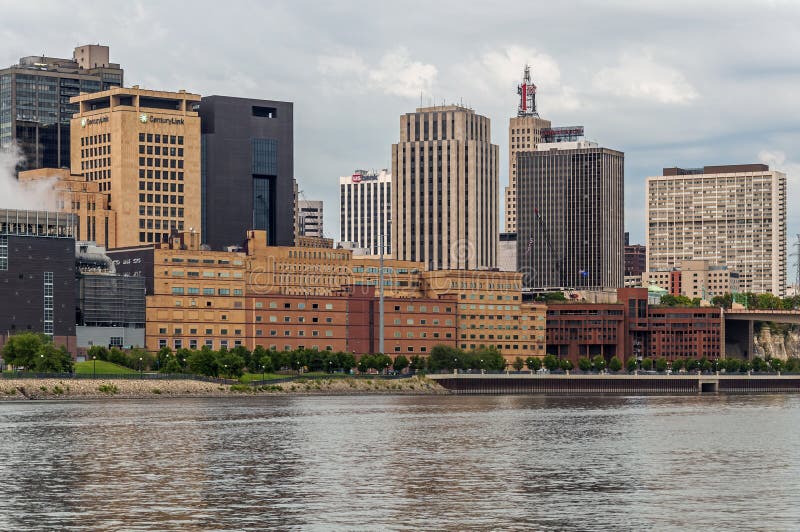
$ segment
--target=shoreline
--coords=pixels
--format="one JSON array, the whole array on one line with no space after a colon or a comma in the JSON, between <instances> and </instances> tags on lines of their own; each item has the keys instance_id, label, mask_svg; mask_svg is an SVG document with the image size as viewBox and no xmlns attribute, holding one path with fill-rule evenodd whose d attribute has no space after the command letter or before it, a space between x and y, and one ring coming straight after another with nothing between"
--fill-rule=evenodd
<instances>
[{"instance_id":1,"label":"shoreline","mask_svg":"<svg viewBox=\"0 0 800 532\"><path fill-rule=\"evenodd\" d=\"M434 381L423 377L416 376L406 379L395 380L342 378L332 379L318 379L306 381L294 381L262 386L252 386L248 384L222 384L191 380L80 379L0 379L0 401L70 400L125 399L201 398L248 396L321 395L450 395L449 391Z\"/></svg>"}]
</instances>

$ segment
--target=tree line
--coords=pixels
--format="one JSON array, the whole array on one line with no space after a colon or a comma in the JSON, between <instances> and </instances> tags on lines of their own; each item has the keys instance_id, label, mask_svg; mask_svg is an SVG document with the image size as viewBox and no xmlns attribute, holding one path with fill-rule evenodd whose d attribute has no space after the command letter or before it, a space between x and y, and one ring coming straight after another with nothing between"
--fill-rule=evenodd
<instances>
[{"instance_id":1,"label":"tree line","mask_svg":"<svg viewBox=\"0 0 800 532\"><path fill-rule=\"evenodd\" d=\"M9 337L3 348L2 355L5 363L28 371L40 373L71 373L73 369L73 363L71 355L64 346L56 347L50 337L39 333L20 333Z\"/></svg>"}]
</instances>

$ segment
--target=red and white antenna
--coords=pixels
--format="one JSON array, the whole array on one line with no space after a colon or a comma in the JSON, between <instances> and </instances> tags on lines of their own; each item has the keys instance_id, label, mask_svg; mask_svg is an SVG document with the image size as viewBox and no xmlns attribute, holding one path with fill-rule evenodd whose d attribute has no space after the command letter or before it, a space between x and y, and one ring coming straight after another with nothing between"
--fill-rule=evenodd
<instances>
[{"instance_id":1,"label":"red and white antenna","mask_svg":"<svg viewBox=\"0 0 800 532\"><path fill-rule=\"evenodd\" d=\"M531 81L530 68L526 63L524 70L523 81L517 88L518 95L520 96L520 101L518 109L518 117L529 116L539 117L536 107L536 85Z\"/></svg>"}]
</instances>

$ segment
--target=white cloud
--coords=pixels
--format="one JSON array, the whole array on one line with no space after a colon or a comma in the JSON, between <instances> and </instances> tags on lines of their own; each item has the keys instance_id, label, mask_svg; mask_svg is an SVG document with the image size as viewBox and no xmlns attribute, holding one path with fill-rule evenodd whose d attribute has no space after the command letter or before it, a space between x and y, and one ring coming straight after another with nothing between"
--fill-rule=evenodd
<instances>
[{"instance_id":1,"label":"white cloud","mask_svg":"<svg viewBox=\"0 0 800 532\"><path fill-rule=\"evenodd\" d=\"M758 154L758 159L763 163L769 165L771 170L777 170L785 173L787 177L787 182L791 185L800 185L800 164L787 159L786 154L780 150L772 150L762 149Z\"/></svg>"},{"instance_id":2,"label":"white cloud","mask_svg":"<svg viewBox=\"0 0 800 532\"><path fill-rule=\"evenodd\" d=\"M478 57L466 61L454 67L455 74L463 90L470 94L478 93L482 96L494 99L500 94L505 94L513 90L522 78L524 64L530 65L533 83L537 86L537 107L543 105L548 110L572 110L580 107L580 101L574 88L562 84L561 73L558 63L550 56L533 48L516 45L509 45L498 49L486 52Z\"/></svg>"},{"instance_id":3,"label":"white cloud","mask_svg":"<svg viewBox=\"0 0 800 532\"><path fill-rule=\"evenodd\" d=\"M619 96L658 102L664 104L685 104L698 97L698 93L681 72L669 66L657 63L649 52L644 52L636 54L626 52L622 54L617 65L604 68L597 72L593 78L592 85L596 90Z\"/></svg>"},{"instance_id":4,"label":"white cloud","mask_svg":"<svg viewBox=\"0 0 800 532\"><path fill-rule=\"evenodd\" d=\"M403 46L387 52L381 57L376 65L371 66L359 55L351 51L338 55L321 57L318 61L318 72L341 86L341 82L350 90L355 82L361 89L374 90L389 95L405 97L418 97L420 93L429 94L435 84L438 72L434 65L412 60L408 51Z\"/></svg>"}]
</instances>

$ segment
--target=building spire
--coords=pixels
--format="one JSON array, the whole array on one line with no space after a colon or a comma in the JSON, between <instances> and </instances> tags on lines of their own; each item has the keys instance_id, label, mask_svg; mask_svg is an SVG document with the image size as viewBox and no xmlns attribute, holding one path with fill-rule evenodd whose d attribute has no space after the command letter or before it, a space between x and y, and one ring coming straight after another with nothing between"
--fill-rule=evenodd
<instances>
[{"instance_id":1,"label":"building spire","mask_svg":"<svg viewBox=\"0 0 800 532\"><path fill-rule=\"evenodd\" d=\"M517 90L520 100L518 108L518 117L530 116L539 117L536 107L536 85L531 81L530 66L525 64L522 84L518 85Z\"/></svg>"}]
</instances>

